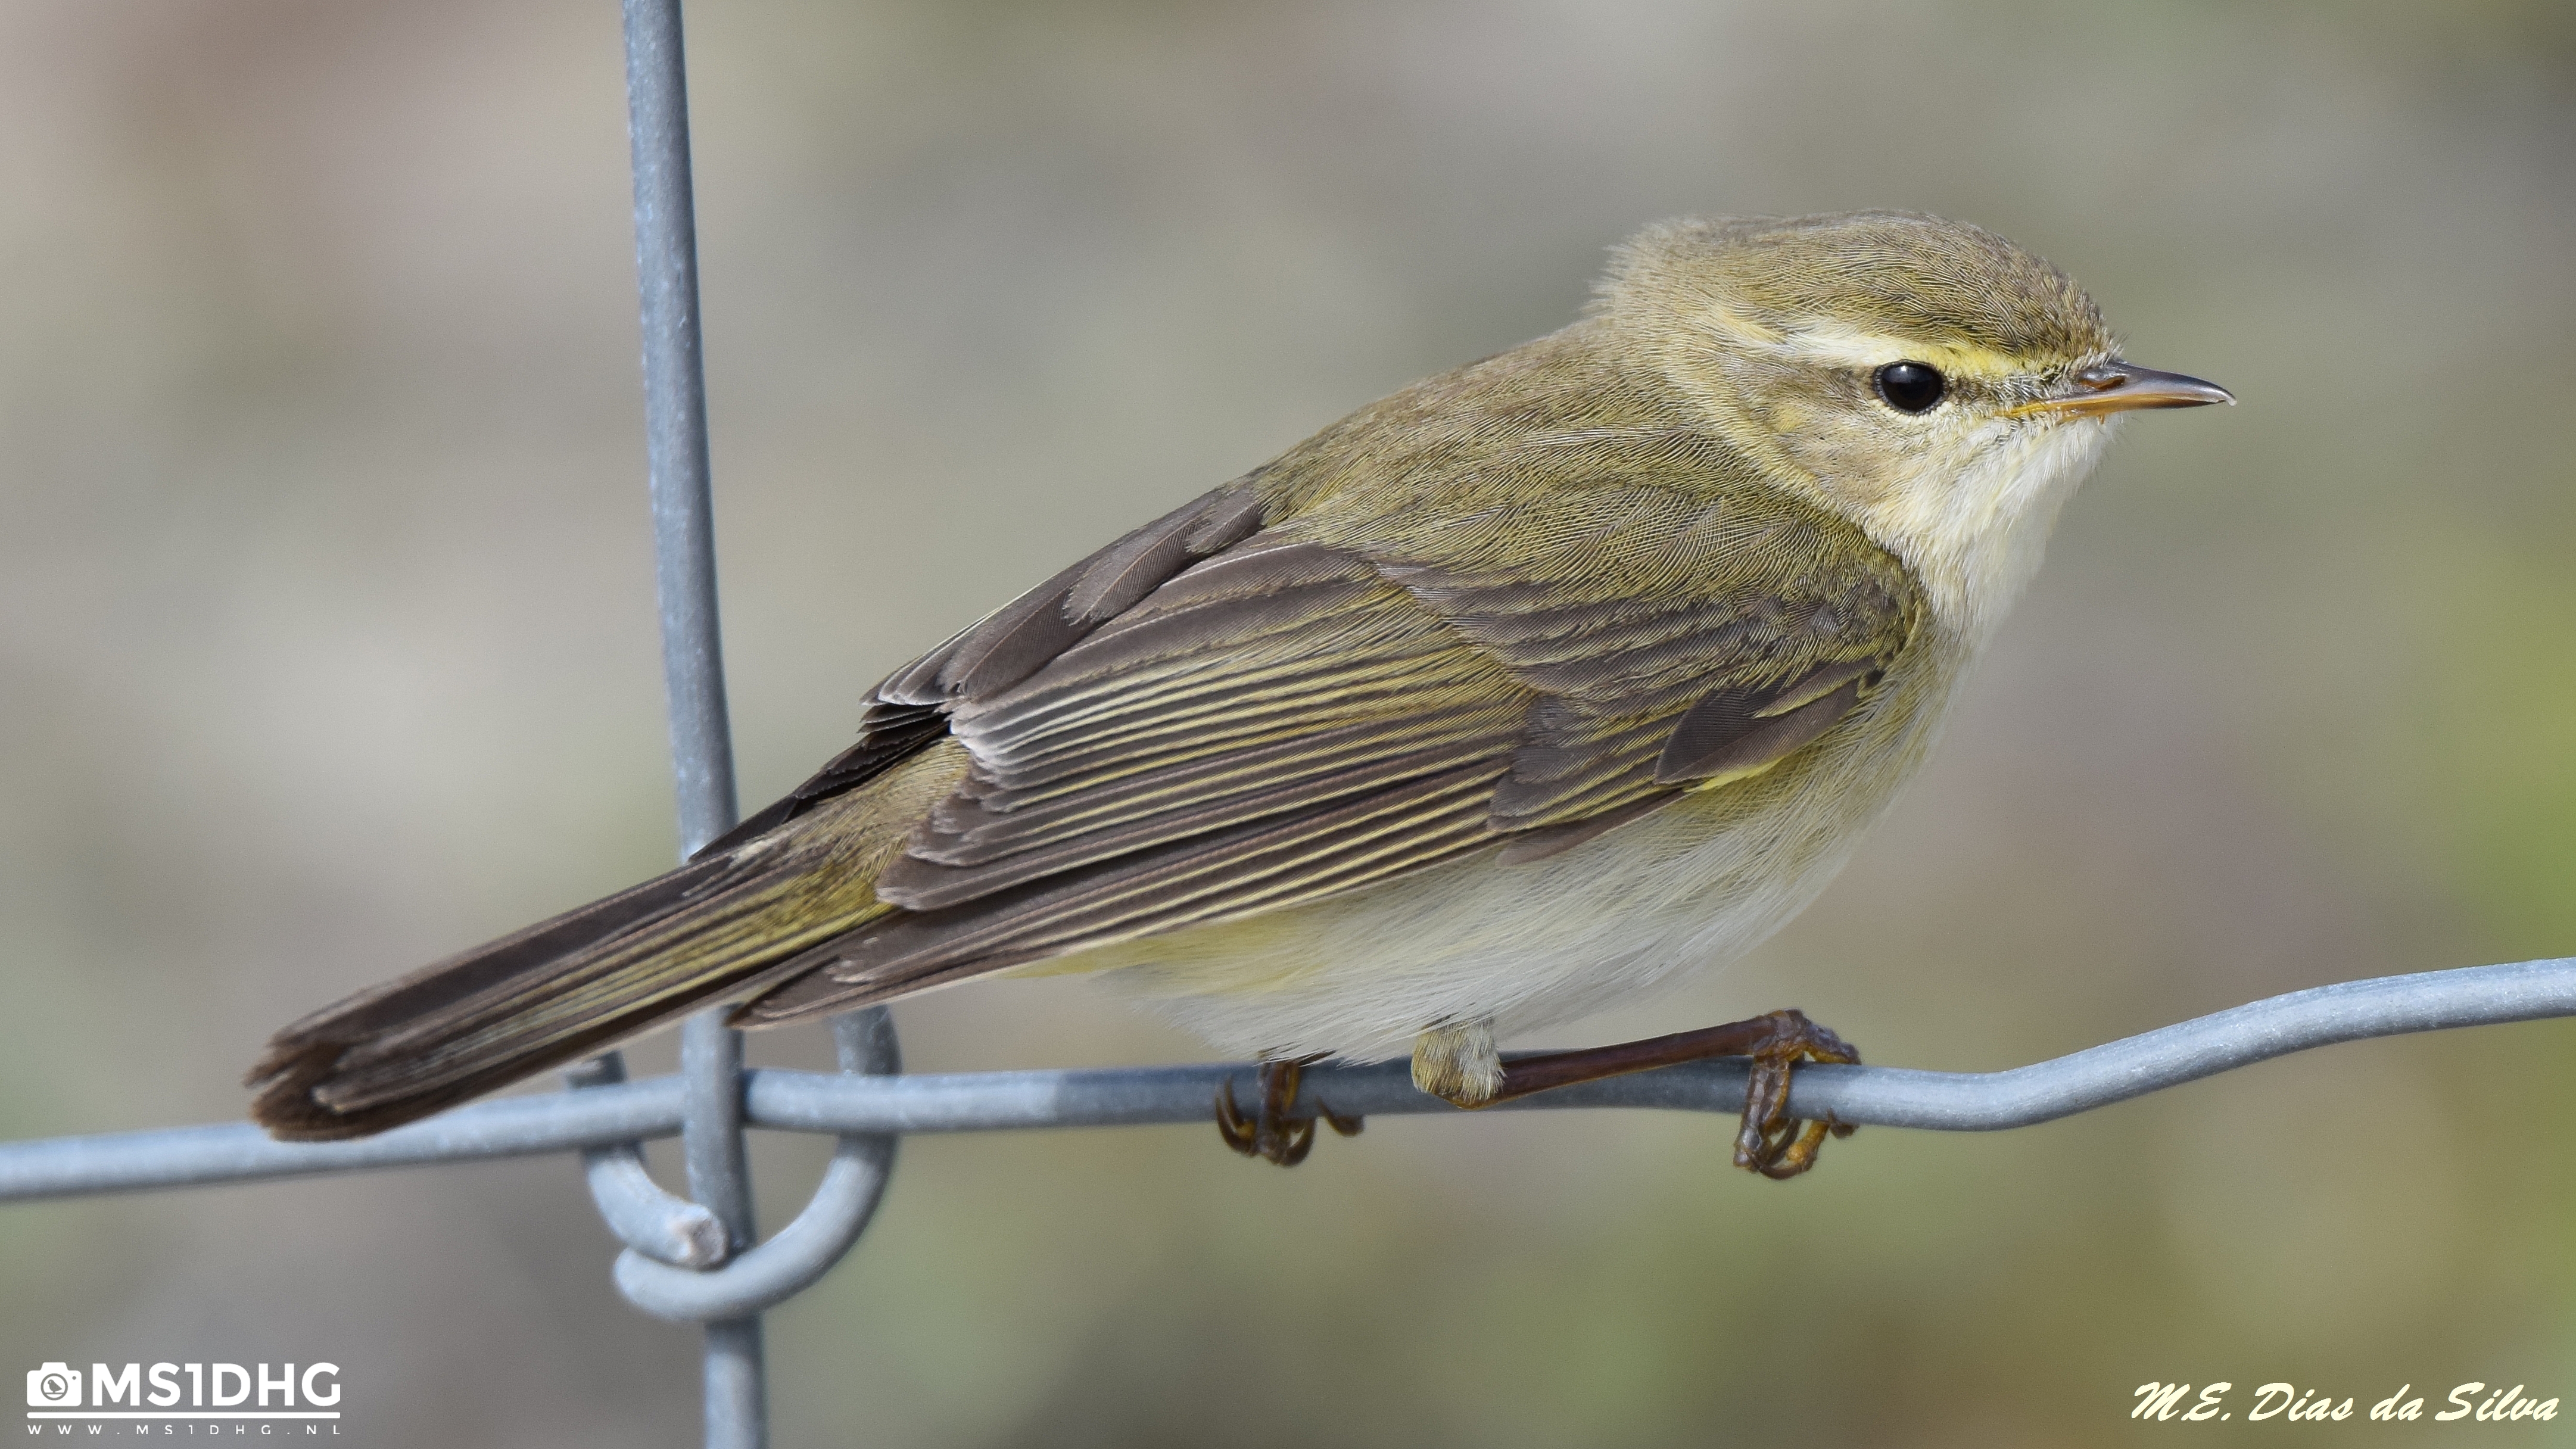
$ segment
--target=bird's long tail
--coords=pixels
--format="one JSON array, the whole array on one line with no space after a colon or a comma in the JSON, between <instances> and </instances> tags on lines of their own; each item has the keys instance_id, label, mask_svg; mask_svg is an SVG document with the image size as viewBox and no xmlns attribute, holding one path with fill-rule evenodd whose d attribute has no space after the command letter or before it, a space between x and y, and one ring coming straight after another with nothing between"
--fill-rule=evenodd
<instances>
[{"instance_id":1,"label":"bird's long tail","mask_svg":"<svg viewBox=\"0 0 2576 1449\"><path fill-rule=\"evenodd\" d=\"M759 838L693 861L673 872L338 1002L277 1032L248 1076L255 1119L280 1139L323 1140L376 1133L589 1053L714 1001L740 994L797 953L890 912L874 895L873 879L897 850L930 785L945 789L940 761L924 756Z\"/></svg>"}]
</instances>

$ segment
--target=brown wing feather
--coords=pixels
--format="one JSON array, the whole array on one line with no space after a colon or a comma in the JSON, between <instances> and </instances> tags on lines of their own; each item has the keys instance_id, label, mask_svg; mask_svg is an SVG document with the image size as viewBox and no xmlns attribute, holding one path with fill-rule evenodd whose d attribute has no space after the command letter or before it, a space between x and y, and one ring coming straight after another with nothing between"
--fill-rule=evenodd
<instances>
[{"instance_id":1,"label":"brown wing feather","mask_svg":"<svg viewBox=\"0 0 2576 1449\"><path fill-rule=\"evenodd\" d=\"M1638 817L1705 778L1757 771L1830 729L1911 637L1915 609L1908 580L1881 554L1837 569L1825 519L1767 489L1702 498L1635 484L1470 515L1465 532L1537 547L1445 549L1384 518L1340 531L1303 520L1258 533L1180 571L1009 684L951 694L947 725L974 760L968 778L926 816L876 889L899 912L801 956L744 1014L760 1022L811 1015L1086 947L1323 898L1528 837L1510 858L1538 858ZM1178 556L1142 533L1049 584L1054 614L1132 589L1135 571ZM1008 610L995 617L1016 639L1073 626ZM923 663L896 677L907 691L947 675ZM1553 503L1564 516L1518 519L1511 509ZM993 656L960 652L967 678Z\"/></svg>"},{"instance_id":2,"label":"brown wing feather","mask_svg":"<svg viewBox=\"0 0 2576 1449\"><path fill-rule=\"evenodd\" d=\"M880 927L814 949L791 965L784 983L747 1003L739 1015L751 1022L777 1022L821 1014L1081 948L1190 924L1298 904L1426 868L1491 846L1485 797L1496 769L1491 764L1430 775L1276 824L1243 827L1008 889L964 906L892 916Z\"/></svg>"}]
</instances>

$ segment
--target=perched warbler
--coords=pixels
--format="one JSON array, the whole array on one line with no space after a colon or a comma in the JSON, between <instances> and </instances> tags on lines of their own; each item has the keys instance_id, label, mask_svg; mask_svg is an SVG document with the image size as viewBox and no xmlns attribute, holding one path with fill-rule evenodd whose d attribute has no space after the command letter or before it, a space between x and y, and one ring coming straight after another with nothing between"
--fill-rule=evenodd
<instances>
[{"instance_id":1,"label":"perched warbler","mask_svg":"<svg viewBox=\"0 0 2576 1449\"><path fill-rule=\"evenodd\" d=\"M1814 897L1926 754L1965 674L2035 570L2054 519L2128 410L2233 401L2216 385L2128 364L2091 299L2061 271L1985 230L1918 214L1662 223L1625 244L1583 319L1526 345L1408 387L1082 560L893 673L867 697L856 744L676 871L337 1003L278 1032L251 1074L257 1119L282 1138L351 1137L407 1121L726 998L746 1027L817 1017L980 976L1090 971L1132 989L1220 1047L1269 1062L1260 1106L1215 1105L1229 1143L1285 1164L1305 1154L1316 1114L1298 1109L1296 1067L1318 1055L1412 1055L1416 1083L1464 1106L1698 1054L1750 1053L1757 1067L1736 1160L1779 1177L1805 1168L1828 1126L1782 1116L1791 1065L1855 1055L1793 1011L1629 1046L1504 1063L1496 1039L1562 1021L1751 947Z\"/></svg>"}]
</instances>

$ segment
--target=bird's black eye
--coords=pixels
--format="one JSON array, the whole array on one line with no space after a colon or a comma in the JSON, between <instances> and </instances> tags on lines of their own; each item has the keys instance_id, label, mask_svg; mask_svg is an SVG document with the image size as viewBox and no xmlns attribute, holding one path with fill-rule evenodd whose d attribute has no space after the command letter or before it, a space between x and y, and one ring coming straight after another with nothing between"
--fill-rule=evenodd
<instances>
[{"instance_id":1,"label":"bird's black eye","mask_svg":"<svg viewBox=\"0 0 2576 1449\"><path fill-rule=\"evenodd\" d=\"M1880 367L1873 378L1879 395L1892 407L1907 414L1920 414L1937 405L1944 394L1945 382L1940 372L1928 364L1914 361L1900 361Z\"/></svg>"}]
</instances>

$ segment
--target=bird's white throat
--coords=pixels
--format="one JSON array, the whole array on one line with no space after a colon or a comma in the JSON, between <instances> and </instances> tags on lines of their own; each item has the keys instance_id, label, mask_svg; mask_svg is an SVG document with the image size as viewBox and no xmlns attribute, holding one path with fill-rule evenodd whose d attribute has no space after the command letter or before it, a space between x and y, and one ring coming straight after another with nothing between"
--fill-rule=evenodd
<instances>
[{"instance_id":1,"label":"bird's white throat","mask_svg":"<svg viewBox=\"0 0 2576 1449\"><path fill-rule=\"evenodd\" d=\"M2035 426L1998 419L1984 430L1964 469L1948 458L1926 458L1917 474L1856 508L1857 520L1871 537L1912 566L1942 627L1974 648L1982 647L2035 575L2059 510L2096 465L2118 420L2103 418L2056 421Z\"/></svg>"}]
</instances>

